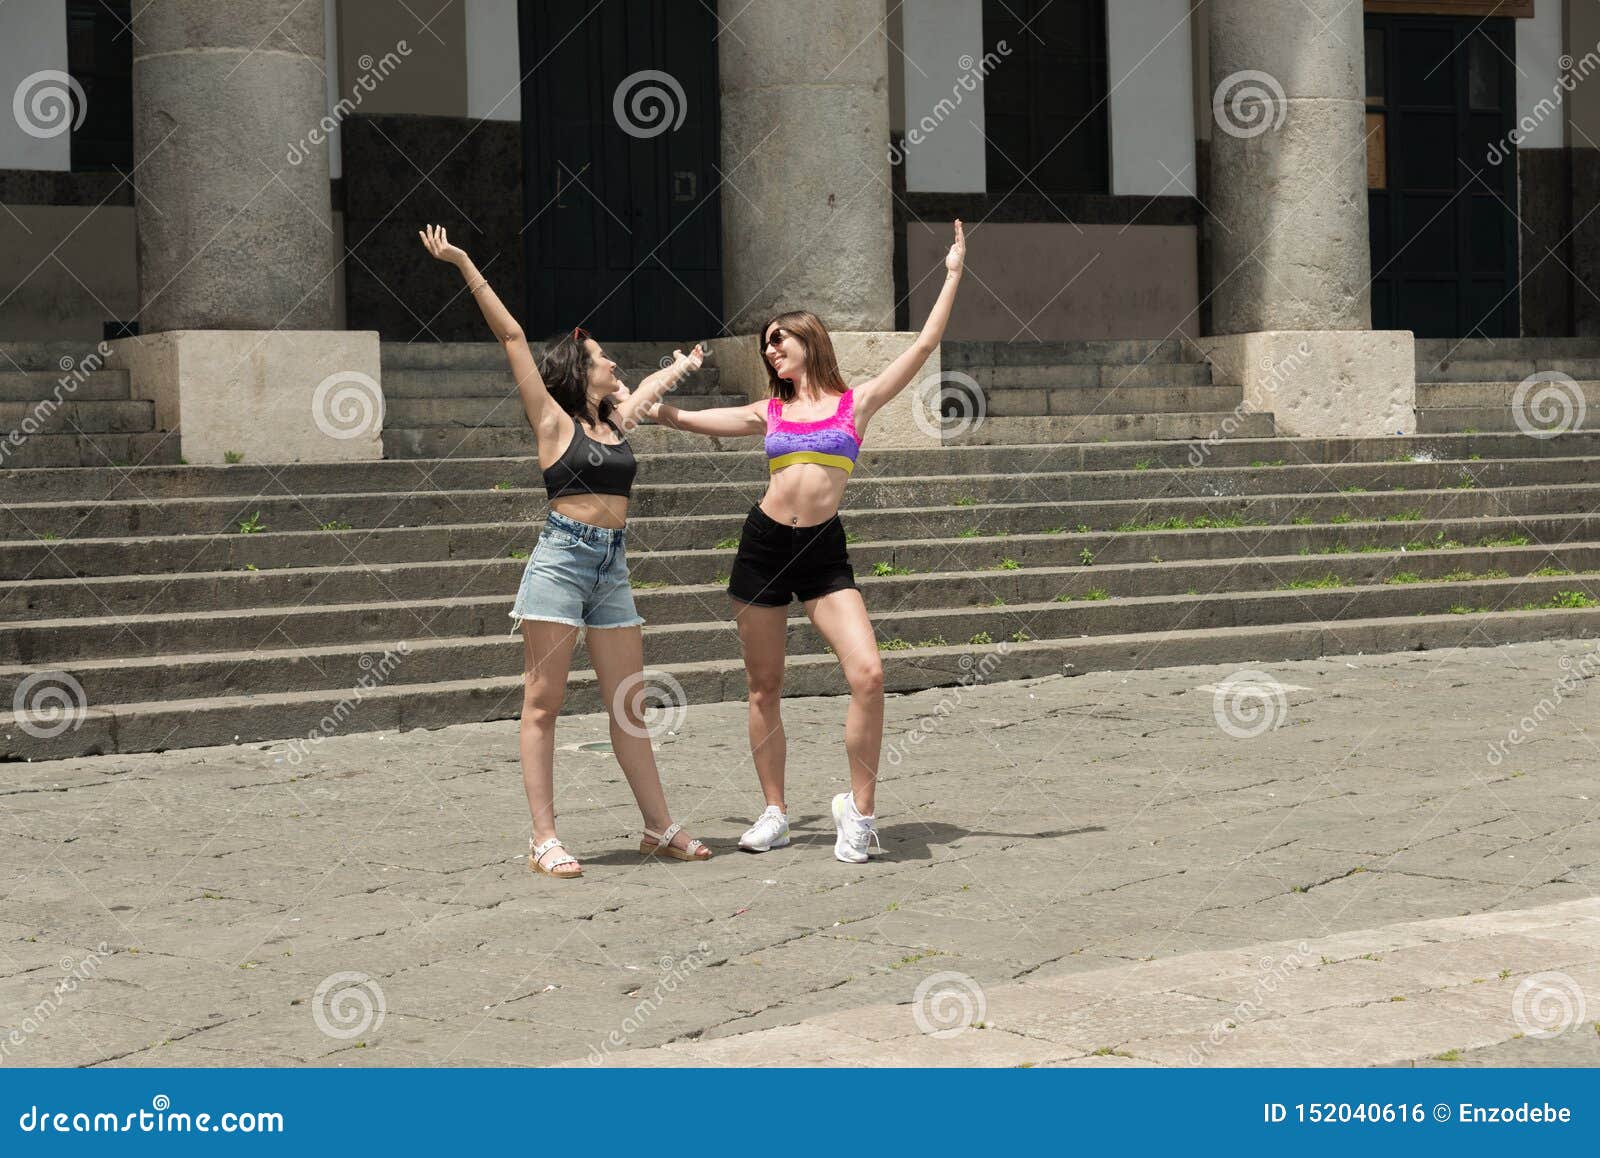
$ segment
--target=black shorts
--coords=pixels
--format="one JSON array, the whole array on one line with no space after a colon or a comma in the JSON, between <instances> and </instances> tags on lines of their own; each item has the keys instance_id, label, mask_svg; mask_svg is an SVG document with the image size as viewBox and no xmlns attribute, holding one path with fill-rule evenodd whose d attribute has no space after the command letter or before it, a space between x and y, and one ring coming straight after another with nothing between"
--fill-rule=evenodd
<instances>
[{"instance_id":1,"label":"black shorts","mask_svg":"<svg viewBox=\"0 0 1600 1158\"><path fill-rule=\"evenodd\" d=\"M794 597L804 602L835 591L858 587L848 556L843 525L837 515L821 524L798 527L776 522L756 505L752 507L744 523L728 586L729 595L743 602L764 606L786 607Z\"/></svg>"}]
</instances>

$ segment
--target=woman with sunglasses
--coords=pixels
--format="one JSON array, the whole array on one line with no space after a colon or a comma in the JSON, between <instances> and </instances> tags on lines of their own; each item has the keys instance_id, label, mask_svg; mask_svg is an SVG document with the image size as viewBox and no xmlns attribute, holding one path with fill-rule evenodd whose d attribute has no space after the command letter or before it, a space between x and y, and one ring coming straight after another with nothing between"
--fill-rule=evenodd
<instances>
[{"instance_id":1,"label":"woman with sunglasses","mask_svg":"<svg viewBox=\"0 0 1600 1158\"><path fill-rule=\"evenodd\" d=\"M631 395L598 342L580 327L554 341L537 367L522 330L464 252L448 242L444 228L431 225L418 234L431 256L457 266L509 360L527 418L533 429L551 510L524 572L510 616L520 624L524 643L526 684L519 736L523 778L532 818L529 869L565 879L581 876L582 867L556 837L553 798L554 725L561 709L579 627L586 629L586 642L599 689L609 709L611 744L644 818L640 854L696 861L708 859L712 851L671 820L641 709L644 696L641 623L632 597L624 546L628 499L637 465L615 416L631 430L642 412L703 361L699 345L688 356L676 350L673 365L647 377Z\"/></svg>"},{"instance_id":2,"label":"woman with sunglasses","mask_svg":"<svg viewBox=\"0 0 1600 1158\"><path fill-rule=\"evenodd\" d=\"M875 839L875 791L883 723L883 677L876 636L855 580L838 511L869 420L911 382L941 341L964 267L964 225L957 219L943 287L916 341L877 376L852 388L844 383L826 326L810 311L783 312L764 324L758 339L772 397L744 406L687 412L661 403L650 412L662 423L673 428L719 437L764 434L770 485L745 520L729 584L747 674L749 741L767 808L739 841L742 849L760 853L790 843L784 787L786 744L780 710L788 608L795 597L840 662L851 692L845 732L852 790L833 797L837 859L852 863L866 862Z\"/></svg>"}]
</instances>

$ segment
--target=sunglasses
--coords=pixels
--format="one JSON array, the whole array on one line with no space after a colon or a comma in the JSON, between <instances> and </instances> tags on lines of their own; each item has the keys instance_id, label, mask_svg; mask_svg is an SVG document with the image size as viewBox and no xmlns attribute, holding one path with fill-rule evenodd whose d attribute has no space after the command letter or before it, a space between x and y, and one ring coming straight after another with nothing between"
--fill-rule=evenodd
<instances>
[{"instance_id":1,"label":"sunglasses","mask_svg":"<svg viewBox=\"0 0 1600 1158\"><path fill-rule=\"evenodd\" d=\"M764 342L762 346L763 350L779 347L787 335L780 329L774 329Z\"/></svg>"}]
</instances>

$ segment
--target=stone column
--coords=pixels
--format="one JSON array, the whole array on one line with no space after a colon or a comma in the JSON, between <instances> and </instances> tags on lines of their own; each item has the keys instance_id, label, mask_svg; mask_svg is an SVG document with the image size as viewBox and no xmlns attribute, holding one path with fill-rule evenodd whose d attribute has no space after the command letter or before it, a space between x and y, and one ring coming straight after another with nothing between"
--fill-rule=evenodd
<instances>
[{"instance_id":1,"label":"stone column","mask_svg":"<svg viewBox=\"0 0 1600 1158\"><path fill-rule=\"evenodd\" d=\"M324 5L285 0L220 5L208 0L161 0L136 6L132 24L136 211L140 336L114 341L109 365L129 370L134 397L153 401L158 428L176 433L190 463L332 461L380 458L382 412L377 335L333 329L336 255L330 203Z\"/></svg>"},{"instance_id":2,"label":"stone column","mask_svg":"<svg viewBox=\"0 0 1600 1158\"><path fill-rule=\"evenodd\" d=\"M323 5L284 0L257 0L245 5L219 5L209 0L163 0L136 6L133 18L134 147L141 332L181 329L316 329L333 327L333 252L327 147L306 139L327 113Z\"/></svg>"},{"instance_id":3,"label":"stone column","mask_svg":"<svg viewBox=\"0 0 1600 1158\"><path fill-rule=\"evenodd\" d=\"M1209 204L1213 283L1212 324L1217 337L1203 339L1218 379L1244 385L1247 408L1274 412L1282 433L1301 435L1376 435L1414 432L1415 350L1409 332L1371 332L1365 117L1363 5L1345 0L1210 0L1209 25L1211 143Z\"/></svg>"},{"instance_id":4,"label":"stone column","mask_svg":"<svg viewBox=\"0 0 1600 1158\"><path fill-rule=\"evenodd\" d=\"M744 0L721 8L731 15L719 34L724 306L730 331L753 334L771 314L787 308L810 308L834 331L892 330L894 307L887 43L884 0Z\"/></svg>"}]
</instances>

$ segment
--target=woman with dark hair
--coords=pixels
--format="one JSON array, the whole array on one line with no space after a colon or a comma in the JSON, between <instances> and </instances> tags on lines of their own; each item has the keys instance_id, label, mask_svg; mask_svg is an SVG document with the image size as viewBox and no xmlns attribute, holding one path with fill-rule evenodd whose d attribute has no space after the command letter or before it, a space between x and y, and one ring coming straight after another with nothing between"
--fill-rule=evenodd
<instances>
[{"instance_id":1,"label":"woman with dark hair","mask_svg":"<svg viewBox=\"0 0 1600 1158\"><path fill-rule=\"evenodd\" d=\"M964 267L964 229L956 220L944 285L916 341L877 376L852 388L844 383L826 326L810 311L782 312L764 324L758 339L772 397L744 406L687 412L661 403L650 411L663 425L716 437L764 434L770 485L745 520L729 584L747 674L749 740L767 808L740 840L742 849L759 853L790 843L784 787L786 745L780 709L789 603L796 597L840 662L851 691L845 734L852 790L833 797L837 859L852 863L866 862L875 831L875 790L883 723L883 678L876 637L855 579L838 510L870 418L910 383L941 341Z\"/></svg>"},{"instance_id":2,"label":"woman with dark hair","mask_svg":"<svg viewBox=\"0 0 1600 1158\"><path fill-rule=\"evenodd\" d=\"M457 266L509 360L527 418L533 429L551 511L524 572L511 616L520 625L524 643L526 684L519 736L523 777L532 819L528 869L567 879L582 875L581 864L564 849L555 833L553 797L554 726L562 704L579 627L583 628L598 687L609 709L612 747L644 817L640 854L683 860L707 860L712 852L671 820L641 710L644 687L641 623L632 597L624 546L628 498L636 470L635 457L613 415L631 430L644 410L702 362L703 350L675 351L673 365L647 377L632 394L615 374L616 364L581 327L555 340L538 367L522 330L463 251L448 242L444 228L433 225L418 233L431 256Z\"/></svg>"}]
</instances>

